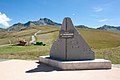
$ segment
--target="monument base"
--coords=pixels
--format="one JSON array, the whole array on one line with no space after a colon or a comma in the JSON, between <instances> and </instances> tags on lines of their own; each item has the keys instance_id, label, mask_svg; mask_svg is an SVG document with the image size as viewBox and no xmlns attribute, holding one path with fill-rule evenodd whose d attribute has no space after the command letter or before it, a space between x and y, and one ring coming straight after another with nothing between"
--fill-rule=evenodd
<instances>
[{"instance_id":1,"label":"monument base","mask_svg":"<svg viewBox=\"0 0 120 80\"><path fill-rule=\"evenodd\" d=\"M47 64L54 67L59 68L63 70L75 70L80 69L78 70L92 69L111 69L111 61L110 60L98 59L91 60L77 61L60 61L52 59L51 60L49 56L40 56L39 59L40 62L43 63Z\"/></svg>"}]
</instances>

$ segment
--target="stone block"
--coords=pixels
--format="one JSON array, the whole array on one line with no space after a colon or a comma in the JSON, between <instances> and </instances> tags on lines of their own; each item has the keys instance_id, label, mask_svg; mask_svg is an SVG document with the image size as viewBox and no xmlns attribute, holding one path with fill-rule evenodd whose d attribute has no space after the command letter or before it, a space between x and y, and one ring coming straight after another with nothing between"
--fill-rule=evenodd
<instances>
[{"instance_id":1,"label":"stone block","mask_svg":"<svg viewBox=\"0 0 120 80\"><path fill-rule=\"evenodd\" d=\"M39 59L40 62L43 63L44 63L51 66L62 69L63 70L79 70L94 69L111 69L111 61L110 60L100 59L89 60L77 61L60 61L52 59L48 56L40 56Z\"/></svg>"}]
</instances>

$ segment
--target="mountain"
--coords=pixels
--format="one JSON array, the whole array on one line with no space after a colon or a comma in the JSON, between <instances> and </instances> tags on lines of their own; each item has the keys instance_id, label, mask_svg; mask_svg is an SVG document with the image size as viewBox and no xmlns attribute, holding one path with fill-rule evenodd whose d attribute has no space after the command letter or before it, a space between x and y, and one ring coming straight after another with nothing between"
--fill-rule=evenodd
<instances>
[{"instance_id":1,"label":"mountain","mask_svg":"<svg viewBox=\"0 0 120 80\"><path fill-rule=\"evenodd\" d=\"M39 26L43 25L47 25L60 26L62 24L54 22L53 21L47 18L41 18L37 21L27 21L29 22L22 24L24 23L18 23L13 25L8 28L8 31L13 31L14 30L18 31L25 28Z\"/></svg>"},{"instance_id":2,"label":"mountain","mask_svg":"<svg viewBox=\"0 0 120 80\"><path fill-rule=\"evenodd\" d=\"M8 29L3 28L0 28L0 32L4 32Z\"/></svg>"},{"instance_id":3,"label":"mountain","mask_svg":"<svg viewBox=\"0 0 120 80\"><path fill-rule=\"evenodd\" d=\"M62 25L59 23L57 23L47 18L41 18L37 21L27 21L29 22L22 24L24 23L18 23L13 25L8 28L8 31L13 31L14 30L18 31L29 27L33 27L38 26L47 25L60 26ZM89 28L90 30L90 28L84 25L79 25L74 27L79 28Z\"/></svg>"},{"instance_id":4,"label":"mountain","mask_svg":"<svg viewBox=\"0 0 120 80\"><path fill-rule=\"evenodd\" d=\"M79 28L86 28L90 29L91 28L84 25L78 25L74 27Z\"/></svg>"},{"instance_id":5,"label":"mountain","mask_svg":"<svg viewBox=\"0 0 120 80\"><path fill-rule=\"evenodd\" d=\"M15 24L8 28L8 31L19 30L23 28L24 28L24 24L20 23L16 23L18 24Z\"/></svg>"},{"instance_id":6,"label":"mountain","mask_svg":"<svg viewBox=\"0 0 120 80\"><path fill-rule=\"evenodd\" d=\"M100 30L104 30L116 33L120 34L120 26L117 26L116 28L116 26L104 25L103 26L96 29Z\"/></svg>"},{"instance_id":7,"label":"mountain","mask_svg":"<svg viewBox=\"0 0 120 80\"><path fill-rule=\"evenodd\" d=\"M14 31L18 31L23 30L30 27L34 27L46 25L59 26L61 26L61 24L53 21L51 19L45 18L41 18L37 21L29 21L26 23L19 23L13 24L13 25L6 29L0 28L0 32L4 32L7 31L9 32ZM103 26L96 29L100 30L104 30L116 33L120 34L120 26L116 27L117 26L103 25ZM94 29L84 25L78 25L74 27L78 28L82 28L89 29Z\"/></svg>"},{"instance_id":8,"label":"mountain","mask_svg":"<svg viewBox=\"0 0 120 80\"><path fill-rule=\"evenodd\" d=\"M45 25L50 25L61 26L61 24L59 23L54 22L51 20L47 18L39 18L41 19L37 22L44 24Z\"/></svg>"},{"instance_id":9,"label":"mountain","mask_svg":"<svg viewBox=\"0 0 120 80\"><path fill-rule=\"evenodd\" d=\"M51 20L47 18L41 18L37 21L29 21L23 25L26 27L37 26L45 25L49 25L60 26L62 24L54 22Z\"/></svg>"}]
</instances>

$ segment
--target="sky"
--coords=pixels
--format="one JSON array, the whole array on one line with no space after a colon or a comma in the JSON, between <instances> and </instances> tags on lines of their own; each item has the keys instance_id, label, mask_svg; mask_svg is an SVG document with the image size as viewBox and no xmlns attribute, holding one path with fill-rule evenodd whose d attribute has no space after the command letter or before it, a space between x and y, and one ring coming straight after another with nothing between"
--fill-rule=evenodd
<instances>
[{"instance_id":1,"label":"sky","mask_svg":"<svg viewBox=\"0 0 120 80\"><path fill-rule=\"evenodd\" d=\"M62 23L64 17L70 17L72 20L74 25L85 25L89 27L96 28L105 25L120 26L120 4L120 0L0 0L0 27L2 28L6 28L14 24L19 22L24 23L28 22L29 21L36 21L40 19L41 18L48 18L54 21L55 22Z\"/></svg>"}]
</instances>

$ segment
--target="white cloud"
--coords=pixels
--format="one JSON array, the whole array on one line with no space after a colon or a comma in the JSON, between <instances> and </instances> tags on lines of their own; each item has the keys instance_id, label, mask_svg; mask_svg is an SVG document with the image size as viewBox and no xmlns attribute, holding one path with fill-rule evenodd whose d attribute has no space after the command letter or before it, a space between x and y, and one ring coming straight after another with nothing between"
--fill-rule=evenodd
<instances>
[{"instance_id":1,"label":"white cloud","mask_svg":"<svg viewBox=\"0 0 120 80\"><path fill-rule=\"evenodd\" d=\"M7 27L10 26L8 22L8 21L12 21L11 20L10 18L6 16L6 14L0 12L0 24L1 24Z\"/></svg>"},{"instance_id":2,"label":"white cloud","mask_svg":"<svg viewBox=\"0 0 120 80\"><path fill-rule=\"evenodd\" d=\"M103 11L103 8L99 7L98 7L94 8L95 13L96 12L100 12Z\"/></svg>"},{"instance_id":3,"label":"white cloud","mask_svg":"<svg viewBox=\"0 0 120 80\"><path fill-rule=\"evenodd\" d=\"M100 20L96 21L98 22L105 22L109 20L107 19L102 19Z\"/></svg>"}]
</instances>

